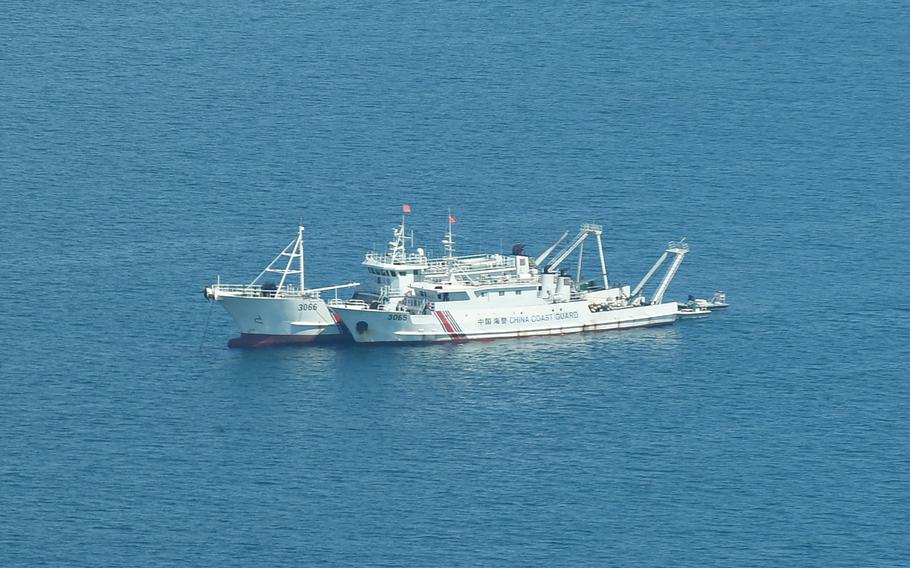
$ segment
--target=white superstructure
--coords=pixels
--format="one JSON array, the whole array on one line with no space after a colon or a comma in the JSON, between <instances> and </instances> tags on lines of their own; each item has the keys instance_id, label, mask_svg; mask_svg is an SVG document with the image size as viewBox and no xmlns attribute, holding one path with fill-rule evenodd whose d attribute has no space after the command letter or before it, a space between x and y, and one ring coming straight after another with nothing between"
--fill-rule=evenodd
<instances>
[{"instance_id":1,"label":"white superstructure","mask_svg":"<svg viewBox=\"0 0 910 568\"><path fill-rule=\"evenodd\" d=\"M241 335L227 343L232 347L257 346L290 343L304 343L345 339L349 336L321 297L321 293L358 286L357 282L320 288L305 288L303 239L304 228L301 224L296 238L249 284L222 284L219 277L216 283L205 288L205 297L222 304L239 326ZM279 275L279 282L264 282L265 277Z\"/></svg>"},{"instance_id":2,"label":"white superstructure","mask_svg":"<svg viewBox=\"0 0 910 568\"><path fill-rule=\"evenodd\" d=\"M490 254L458 257L453 254L454 243L450 219L449 232L444 242L448 256L428 260L421 249L412 254L406 252L403 222L386 254L368 253L363 263L374 277L373 291L345 302L331 302L330 306L350 331L355 341L362 343L402 342L438 342L571 333L667 324L677 320L677 302L663 302L663 296L688 250L685 242L671 243L658 261L634 290L624 285L611 285L608 278L601 237L603 227L593 224L583 225L574 239L547 262L568 232L539 256L533 259L523 254L523 245L514 246L512 255ZM602 284L594 281L579 283L585 241L593 236L596 240ZM672 264L649 302L641 291L664 261L671 257ZM558 267L577 250L578 270L574 280Z\"/></svg>"}]
</instances>

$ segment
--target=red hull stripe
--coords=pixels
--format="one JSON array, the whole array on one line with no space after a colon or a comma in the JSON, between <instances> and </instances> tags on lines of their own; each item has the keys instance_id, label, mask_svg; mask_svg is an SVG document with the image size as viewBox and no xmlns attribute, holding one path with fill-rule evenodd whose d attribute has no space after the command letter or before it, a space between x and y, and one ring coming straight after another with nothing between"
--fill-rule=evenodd
<instances>
[{"instance_id":1,"label":"red hull stripe","mask_svg":"<svg viewBox=\"0 0 910 568\"><path fill-rule=\"evenodd\" d=\"M451 336L454 336L455 334L454 328L450 324L442 311L435 311L435 314L443 326L444 330Z\"/></svg>"},{"instance_id":2,"label":"red hull stripe","mask_svg":"<svg viewBox=\"0 0 910 568\"><path fill-rule=\"evenodd\" d=\"M463 336L465 335L456 320L452 317L451 312L447 311L446 310L445 314L450 323L456 331L458 335Z\"/></svg>"},{"instance_id":3,"label":"red hull stripe","mask_svg":"<svg viewBox=\"0 0 910 568\"><path fill-rule=\"evenodd\" d=\"M461 332L460 328L448 312L438 311L434 312L445 330L451 338L457 338L464 337L465 334Z\"/></svg>"}]
</instances>

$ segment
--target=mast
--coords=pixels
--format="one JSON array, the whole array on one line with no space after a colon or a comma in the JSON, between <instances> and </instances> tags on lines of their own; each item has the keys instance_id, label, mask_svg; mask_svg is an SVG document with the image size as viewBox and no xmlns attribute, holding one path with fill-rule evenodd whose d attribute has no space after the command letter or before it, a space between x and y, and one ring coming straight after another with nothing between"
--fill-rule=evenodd
<instances>
[{"instance_id":1,"label":"mast","mask_svg":"<svg viewBox=\"0 0 910 568\"><path fill-rule=\"evenodd\" d=\"M407 242L406 229L406 214L411 213L411 208L409 204L403 204L402 209L401 225L393 230L394 240L389 243L389 251L392 262L404 261L407 257L406 242Z\"/></svg>"},{"instance_id":2,"label":"mast","mask_svg":"<svg viewBox=\"0 0 910 568\"><path fill-rule=\"evenodd\" d=\"M454 221L454 218L451 213L450 208L448 211L448 228L446 236L443 241L444 248L447 254L447 256L450 260L453 258L455 242L454 237L452 230L452 226Z\"/></svg>"},{"instance_id":3,"label":"mast","mask_svg":"<svg viewBox=\"0 0 910 568\"><path fill-rule=\"evenodd\" d=\"M300 280L300 289L301 291L305 290L304 275L304 262L303 245L304 239L303 235L304 227L301 223L299 226L298 239L298 243L300 258L299 256Z\"/></svg>"},{"instance_id":4,"label":"mast","mask_svg":"<svg viewBox=\"0 0 910 568\"><path fill-rule=\"evenodd\" d=\"M254 286L268 273L275 273L281 275L276 291L280 291L284 289L287 277L299 273L301 290L304 290L304 270L303 247L303 225L298 225L298 236L288 244L281 253L276 256L248 286ZM282 268L278 268L279 262L283 257L287 257L287 261ZM299 256L299 269L292 268L296 260Z\"/></svg>"},{"instance_id":5,"label":"mast","mask_svg":"<svg viewBox=\"0 0 910 568\"><path fill-rule=\"evenodd\" d=\"M393 263L397 262L405 256L404 245L405 238L404 236L405 224L404 215L402 215L402 224L393 228L393 240L388 243L389 247L389 255Z\"/></svg>"}]
</instances>

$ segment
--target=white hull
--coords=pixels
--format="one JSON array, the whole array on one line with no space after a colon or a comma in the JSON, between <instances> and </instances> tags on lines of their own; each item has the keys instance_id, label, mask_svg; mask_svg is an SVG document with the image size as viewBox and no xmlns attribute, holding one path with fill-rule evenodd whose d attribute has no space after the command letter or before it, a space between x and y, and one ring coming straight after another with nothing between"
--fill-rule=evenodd
<instances>
[{"instance_id":1,"label":"white hull","mask_svg":"<svg viewBox=\"0 0 910 568\"><path fill-rule=\"evenodd\" d=\"M234 319L238 326L242 335L242 341L232 341L231 346L283 343L303 343L318 340L339 339L346 338L344 331L335 318L322 298L286 298L219 295L216 299Z\"/></svg>"},{"instance_id":2,"label":"white hull","mask_svg":"<svg viewBox=\"0 0 910 568\"><path fill-rule=\"evenodd\" d=\"M291 343L308 343L320 340L347 339L347 334L319 294L329 291L358 286L358 283L306 289L304 285L304 262L303 239L304 226L300 225L296 239L290 242L250 284L222 284L219 276L216 284L206 287L204 291L205 298L220 302L236 322L242 335L227 344L232 347L258 346ZM262 278L269 274L281 274L279 282L263 283Z\"/></svg>"},{"instance_id":3,"label":"white hull","mask_svg":"<svg viewBox=\"0 0 910 568\"><path fill-rule=\"evenodd\" d=\"M610 286L601 240L602 226L584 223L575 238L551 259L551 255L569 231L535 259L523 254L524 245L516 244L511 255L493 254L454 256L453 217L449 216L449 230L444 242L448 256L431 260L420 247L409 253L404 222L396 228L386 254L368 253L363 262L370 274L367 287L347 301L337 300L337 290L359 285L355 283L313 289L304 288L303 227L298 227L298 235L249 285L223 285L219 282L205 289L206 297L220 302L237 323L242 336L231 341L229 346L253 346L280 343L302 343L320 340L353 340L359 343L402 343L441 342L552 335L642 327L673 323L678 317L701 312L693 309L682 312L676 302L663 302L664 294L690 247L683 242L672 242L633 291L630 286ZM578 274L581 274L585 239L595 236L603 285L591 280L578 284L558 266L577 250ZM668 258L673 261L648 304L642 288ZM336 299L327 304L318 295L336 289ZM269 273L282 275L277 284L260 282ZM719 303L725 299L720 291L713 298Z\"/></svg>"},{"instance_id":4,"label":"white hull","mask_svg":"<svg viewBox=\"0 0 910 568\"><path fill-rule=\"evenodd\" d=\"M332 311L338 315L358 343L439 342L554 335L594 331L613 330L673 323L677 318L678 306L674 301L657 305L645 305L595 312L589 309L589 300L509 308L486 309L480 308L457 309L450 307L425 314L414 315L400 311L389 311L356 307L332 306Z\"/></svg>"}]
</instances>

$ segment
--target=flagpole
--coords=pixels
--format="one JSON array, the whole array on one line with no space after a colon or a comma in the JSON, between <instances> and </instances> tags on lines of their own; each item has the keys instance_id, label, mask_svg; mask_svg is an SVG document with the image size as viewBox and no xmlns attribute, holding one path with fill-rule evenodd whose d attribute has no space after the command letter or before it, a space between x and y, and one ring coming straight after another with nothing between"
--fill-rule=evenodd
<instances>
[{"instance_id":1,"label":"flagpole","mask_svg":"<svg viewBox=\"0 0 910 568\"><path fill-rule=\"evenodd\" d=\"M452 258L453 254L452 225L452 219L451 210L449 207L448 212L448 219L447 217L448 225L448 253L449 258Z\"/></svg>"},{"instance_id":2,"label":"flagpole","mask_svg":"<svg viewBox=\"0 0 910 568\"><path fill-rule=\"evenodd\" d=\"M405 223L406 219L406 214L410 212L410 208L409 204L405 203L402 206L402 217L400 229L400 238L402 249L405 255L407 254L406 243L406 227Z\"/></svg>"}]
</instances>

